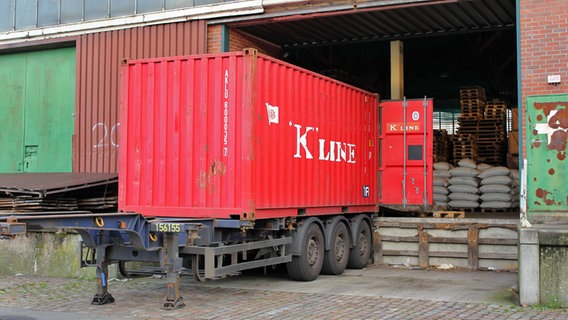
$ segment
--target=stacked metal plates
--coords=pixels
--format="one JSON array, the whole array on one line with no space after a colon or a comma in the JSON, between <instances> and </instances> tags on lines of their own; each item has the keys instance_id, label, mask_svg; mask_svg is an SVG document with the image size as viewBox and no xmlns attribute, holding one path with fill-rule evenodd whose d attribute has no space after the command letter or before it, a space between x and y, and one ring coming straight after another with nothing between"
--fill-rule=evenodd
<instances>
[{"instance_id":1,"label":"stacked metal plates","mask_svg":"<svg viewBox=\"0 0 568 320\"><path fill-rule=\"evenodd\" d=\"M14 174L0 174L0 212L10 212L14 213L21 212L46 211L71 211L76 210L99 211L116 211L118 199L117 195L118 183L118 174L100 173L16 173Z\"/></svg>"}]
</instances>

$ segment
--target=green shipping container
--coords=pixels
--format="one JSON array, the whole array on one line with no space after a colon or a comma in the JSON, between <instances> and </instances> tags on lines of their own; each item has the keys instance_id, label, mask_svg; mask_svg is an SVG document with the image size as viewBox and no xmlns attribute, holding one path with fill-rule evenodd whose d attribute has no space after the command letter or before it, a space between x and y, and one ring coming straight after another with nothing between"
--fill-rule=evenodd
<instances>
[{"instance_id":1,"label":"green shipping container","mask_svg":"<svg viewBox=\"0 0 568 320\"><path fill-rule=\"evenodd\" d=\"M533 220L536 216L544 214L568 214L568 189L566 185L568 178L567 142L568 136L568 95L545 95L541 96L528 96L526 117L527 123L526 145L527 165L527 206L529 219Z\"/></svg>"},{"instance_id":2,"label":"green shipping container","mask_svg":"<svg viewBox=\"0 0 568 320\"><path fill-rule=\"evenodd\" d=\"M58 49L0 55L0 150L0 173L28 172L72 172L72 140L74 120L75 78L75 48L62 48Z\"/></svg>"}]
</instances>

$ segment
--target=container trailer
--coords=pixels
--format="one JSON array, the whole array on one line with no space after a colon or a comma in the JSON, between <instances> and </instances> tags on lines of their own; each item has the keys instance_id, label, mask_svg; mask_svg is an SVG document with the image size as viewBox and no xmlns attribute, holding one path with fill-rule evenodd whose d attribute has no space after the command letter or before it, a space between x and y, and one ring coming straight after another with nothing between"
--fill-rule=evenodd
<instances>
[{"instance_id":1,"label":"container trailer","mask_svg":"<svg viewBox=\"0 0 568 320\"><path fill-rule=\"evenodd\" d=\"M247 269L284 264L292 280L312 281L320 274L340 274L347 268L362 268L368 264L373 246L372 220L378 213L380 204L399 206L428 206L432 204L432 99L380 102L377 95L258 53L253 48L239 52L125 61L122 69L120 119L119 213L36 214L1 218L2 234L10 236L32 230L73 229L81 235L83 242L81 253L82 266L97 266L97 291L92 303L103 304L115 301L107 289L108 267L111 263L130 261L159 261L166 272L165 308L178 308L184 305L179 289L180 273L187 267L198 280L221 278Z\"/></svg>"}]
</instances>

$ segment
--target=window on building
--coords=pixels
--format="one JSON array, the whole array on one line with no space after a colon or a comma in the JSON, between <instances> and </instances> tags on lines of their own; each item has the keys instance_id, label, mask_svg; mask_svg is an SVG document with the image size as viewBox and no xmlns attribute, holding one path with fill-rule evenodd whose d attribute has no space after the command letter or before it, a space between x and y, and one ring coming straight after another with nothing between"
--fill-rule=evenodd
<instances>
[{"instance_id":1,"label":"window on building","mask_svg":"<svg viewBox=\"0 0 568 320\"><path fill-rule=\"evenodd\" d=\"M2 5L6 7L1 10L0 11L0 32L4 31L12 31L14 27L14 14L15 0L5 0Z\"/></svg>"},{"instance_id":2,"label":"window on building","mask_svg":"<svg viewBox=\"0 0 568 320\"><path fill-rule=\"evenodd\" d=\"M445 129L448 134L455 134L457 130L457 120L461 113L460 111L435 111L433 115L433 129L438 130Z\"/></svg>"},{"instance_id":3,"label":"window on building","mask_svg":"<svg viewBox=\"0 0 568 320\"><path fill-rule=\"evenodd\" d=\"M113 17L130 16L134 14L157 12L206 5L234 2L240 0L1 0L0 5L0 32L6 32L65 24L98 20Z\"/></svg>"},{"instance_id":4,"label":"window on building","mask_svg":"<svg viewBox=\"0 0 568 320\"><path fill-rule=\"evenodd\" d=\"M77 22L81 21L83 16L83 1L71 0L60 0L60 19L59 23L62 24Z\"/></svg>"},{"instance_id":5,"label":"window on building","mask_svg":"<svg viewBox=\"0 0 568 320\"><path fill-rule=\"evenodd\" d=\"M115 0L110 2L110 17L126 16L135 14L136 7L136 1L134 0ZM161 1L154 1L159 3Z\"/></svg>"},{"instance_id":6,"label":"window on building","mask_svg":"<svg viewBox=\"0 0 568 320\"><path fill-rule=\"evenodd\" d=\"M37 25L40 27L46 26L57 25L60 19L59 16L59 0L43 0L38 2L38 20Z\"/></svg>"},{"instance_id":7,"label":"window on building","mask_svg":"<svg viewBox=\"0 0 568 320\"><path fill-rule=\"evenodd\" d=\"M15 29L28 29L36 27L37 19L37 0L16 0L16 4L15 8L16 10Z\"/></svg>"},{"instance_id":8,"label":"window on building","mask_svg":"<svg viewBox=\"0 0 568 320\"><path fill-rule=\"evenodd\" d=\"M164 9L164 5L163 1L149 0L138 0L137 3L136 9L138 13L156 12L160 11Z\"/></svg>"}]
</instances>

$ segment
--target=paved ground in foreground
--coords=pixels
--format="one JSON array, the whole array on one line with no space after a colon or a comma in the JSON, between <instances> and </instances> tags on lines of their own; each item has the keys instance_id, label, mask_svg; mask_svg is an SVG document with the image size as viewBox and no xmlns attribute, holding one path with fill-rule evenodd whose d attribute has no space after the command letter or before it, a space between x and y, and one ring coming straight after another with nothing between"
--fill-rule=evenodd
<instances>
[{"instance_id":1,"label":"paved ground in foreground","mask_svg":"<svg viewBox=\"0 0 568 320\"><path fill-rule=\"evenodd\" d=\"M116 299L115 303L102 306L90 305L95 289L95 280L89 280L4 275L0 275L0 320L63 319L568 319L568 312L564 310L540 310L515 306L512 302L490 303L474 303L450 301L440 301L434 296L430 299L414 299L374 296L362 291L345 293L323 292L307 293L289 289L291 284L286 284L288 289L281 289L278 285L269 287L265 285L251 286L256 281L266 281L266 277L255 275L242 277L239 281L249 286L244 288L232 281L218 281L198 283L192 279L184 277L180 288L184 295L186 308L166 311L161 308L165 291L165 280L151 277L124 280L111 280L109 284L110 291ZM323 278L309 283L314 287L321 287L324 292L331 278ZM380 277L372 270L365 273L370 282ZM276 276L276 283L283 280Z\"/></svg>"}]
</instances>

